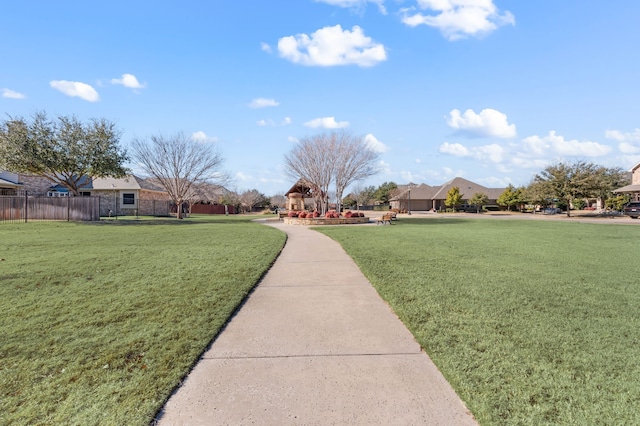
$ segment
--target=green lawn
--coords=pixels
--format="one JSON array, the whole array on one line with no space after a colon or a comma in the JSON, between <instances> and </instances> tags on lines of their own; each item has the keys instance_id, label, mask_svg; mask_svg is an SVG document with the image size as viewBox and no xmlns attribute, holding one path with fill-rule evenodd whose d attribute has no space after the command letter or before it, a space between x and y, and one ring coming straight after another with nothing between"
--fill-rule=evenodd
<instances>
[{"instance_id":1,"label":"green lawn","mask_svg":"<svg viewBox=\"0 0 640 426\"><path fill-rule=\"evenodd\" d=\"M201 217L184 220L112 220L100 223L54 223L0 224L0 424L94 424L146 425L185 374L274 260L285 242L285 235L272 228L252 223L242 217Z\"/></svg>"},{"instance_id":2,"label":"green lawn","mask_svg":"<svg viewBox=\"0 0 640 426\"><path fill-rule=\"evenodd\" d=\"M592 224L549 221L425 218L401 219L392 226L364 227L324 227L317 230L339 241L429 354L482 425L599 424L640 424L640 226Z\"/></svg>"}]
</instances>

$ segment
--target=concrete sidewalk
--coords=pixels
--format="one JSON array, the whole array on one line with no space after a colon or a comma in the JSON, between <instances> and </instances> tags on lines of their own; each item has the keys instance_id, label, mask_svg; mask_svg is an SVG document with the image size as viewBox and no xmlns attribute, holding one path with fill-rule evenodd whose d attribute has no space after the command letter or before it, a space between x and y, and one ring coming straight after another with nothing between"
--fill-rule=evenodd
<instances>
[{"instance_id":1,"label":"concrete sidewalk","mask_svg":"<svg viewBox=\"0 0 640 426\"><path fill-rule=\"evenodd\" d=\"M158 417L160 425L415 425L475 425L476 422L430 359L420 348L413 337L380 297L341 246L329 238L306 227L272 222L268 224L289 234L286 246L272 268L168 402Z\"/></svg>"}]
</instances>

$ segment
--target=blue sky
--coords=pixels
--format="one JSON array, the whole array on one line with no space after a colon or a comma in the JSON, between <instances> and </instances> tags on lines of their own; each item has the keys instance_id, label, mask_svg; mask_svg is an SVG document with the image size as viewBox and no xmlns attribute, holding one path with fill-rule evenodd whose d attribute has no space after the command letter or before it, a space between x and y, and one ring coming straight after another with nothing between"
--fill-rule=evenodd
<instances>
[{"instance_id":1,"label":"blue sky","mask_svg":"<svg viewBox=\"0 0 640 426\"><path fill-rule=\"evenodd\" d=\"M121 130L124 147L135 137L184 132L204 143L214 143L225 157L225 168L234 178L232 190L258 189L268 195L284 193L293 183L283 170L283 159L300 137L342 128L366 138L381 155L380 173L364 183L377 185L385 181L439 185L458 175L489 187L527 184L535 173L557 161L585 160L606 166L627 169L640 161L640 32L638 25L640 2L625 0L608 1L432 0L112 1L105 2L24 0L4 3L0 28L0 112L13 116L28 116L42 109L52 116L73 114L80 118L103 117L115 122Z\"/></svg>"}]
</instances>

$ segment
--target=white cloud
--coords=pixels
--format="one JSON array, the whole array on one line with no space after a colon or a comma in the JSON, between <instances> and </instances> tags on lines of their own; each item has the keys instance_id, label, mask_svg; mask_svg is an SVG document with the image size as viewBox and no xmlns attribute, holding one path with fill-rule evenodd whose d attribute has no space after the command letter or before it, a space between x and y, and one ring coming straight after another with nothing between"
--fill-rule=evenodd
<instances>
[{"instance_id":1,"label":"white cloud","mask_svg":"<svg viewBox=\"0 0 640 426\"><path fill-rule=\"evenodd\" d=\"M282 125L287 126L285 125L290 125L292 123L292 119L289 117L285 117L282 122Z\"/></svg>"},{"instance_id":2,"label":"white cloud","mask_svg":"<svg viewBox=\"0 0 640 426\"><path fill-rule=\"evenodd\" d=\"M446 142L439 147L439 152L459 157L472 157L480 161L495 163L499 163L503 162L507 154L507 150L499 144L492 144L476 147L468 148L461 144L457 143L450 143Z\"/></svg>"},{"instance_id":3,"label":"white cloud","mask_svg":"<svg viewBox=\"0 0 640 426\"><path fill-rule=\"evenodd\" d=\"M451 144L446 142L439 147L439 152L459 157L465 157L471 155L470 151L464 146L458 143Z\"/></svg>"},{"instance_id":4,"label":"white cloud","mask_svg":"<svg viewBox=\"0 0 640 426\"><path fill-rule=\"evenodd\" d=\"M270 45L264 42L261 42L261 50L268 53L272 53L272 49Z\"/></svg>"},{"instance_id":5,"label":"white cloud","mask_svg":"<svg viewBox=\"0 0 640 426\"><path fill-rule=\"evenodd\" d=\"M216 137L211 137L207 136L205 132L201 131L196 131L198 132L194 132L191 136L192 140L202 143L213 142L215 142L219 139Z\"/></svg>"},{"instance_id":6,"label":"white cloud","mask_svg":"<svg viewBox=\"0 0 640 426\"><path fill-rule=\"evenodd\" d=\"M279 102L273 99L261 98L255 98L247 105L251 108L255 109L262 108L279 106Z\"/></svg>"},{"instance_id":7,"label":"white cloud","mask_svg":"<svg viewBox=\"0 0 640 426\"><path fill-rule=\"evenodd\" d=\"M640 148L636 145L626 142L620 142L618 146L619 150L624 154L635 154L640 153Z\"/></svg>"},{"instance_id":8,"label":"white cloud","mask_svg":"<svg viewBox=\"0 0 640 426\"><path fill-rule=\"evenodd\" d=\"M365 144L372 150L375 152L379 153L383 153L388 151L388 147L383 143L381 142L371 134L367 134L364 139Z\"/></svg>"},{"instance_id":9,"label":"white cloud","mask_svg":"<svg viewBox=\"0 0 640 426\"><path fill-rule=\"evenodd\" d=\"M293 136L290 136L287 138L288 142L295 143L297 143L299 141L298 138L297 138Z\"/></svg>"},{"instance_id":10,"label":"white cloud","mask_svg":"<svg viewBox=\"0 0 640 426\"><path fill-rule=\"evenodd\" d=\"M483 110L478 114L468 108L462 115L459 109L455 109L450 112L450 117L446 120L449 126L468 136L475 137L487 137L512 138L516 136L516 125L508 123L507 115L491 108L488 108Z\"/></svg>"},{"instance_id":11,"label":"white cloud","mask_svg":"<svg viewBox=\"0 0 640 426\"><path fill-rule=\"evenodd\" d=\"M49 82L51 87L70 97L77 97L90 102L95 102L99 100L98 92L91 86L82 82L78 82L62 80L54 80Z\"/></svg>"},{"instance_id":12,"label":"white cloud","mask_svg":"<svg viewBox=\"0 0 640 426\"><path fill-rule=\"evenodd\" d=\"M12 90L7 88L3 88L2 91L2 96L3 98L14 99L25 99L26 95L23 94Z\"/></svg>"},{"instance_id":13,"label":"white cloud","mask_svg":"<svg viewBox=\"0 0 640 426\"><path fill-rule=\"evenodd\" d=\"M497 144L491 144L474 148L473 150L475 158L482 160L488 161L492 163L501 163L505 159L506 153L505 148Z\"/></svg>"},{"instance_id":14,"label":"white cloud","mask_svg":"<svg viewBox=\"0 0 640 426\"><path fill-rule=\"evenodd\" d=\"M280 56L294 63L311 66L357 65L363 67L372 66L387 59L386 51L383 45L373 42L370 37L365 36L363 30L358 26L354 26L351 31L342 29L340 25L330 27L323 27L310 35L302 34L280 38L278 42L278 48Z\"/></svg>"},{"instance_id":15,"label":"white cloud","mask_svg":"<svg viewBox=\"0 0 640 426\"><path fill-rule=\"evenodd\" d=\"M611 151L612 147L595 142L590 141L566 140L562 135L557 135L555 131L550 131L548 135L543 137L535 135L523 139L523 147L526 152L538 157L556 154L562 156L573 156L600 157L606 155Z\"/></svg>"},{"instance_id":16,"label":"white cloud","mask_svg":"<svg viewBox=\"0 0 640 426\"><path fill-rule=\"evenodd\" d=\"M238 180L243 182L250 181L254 181L253 177L250 175L246 174L242 172L236 172L235 177Z\"/></svg>"},{"instance_id":17,"label":"white cloud","mask_svg":"<svg viewBox=\"0 0 640 426\"><path fill-rule=\"evenodd\" d=\"M386 9L384 5L384 0L315 0L316 2L323 3L344 8L350 8L360 10L365 8L367 3L372 3L377 5L379 10L382 14L386 15L387 13Z\"/></svg>"},{"instance_id":18,"label":"white cloud","mask_svg":"<svg viewBox=\"0 0 640 426\"><path fill-rule=\"evenodd\" d=\"M274 126L274 122L270 119L261 119L256 122L257 125L263 127L272 127Z\"/></svg>"},{"instance_id":19,"label":"white cloud","mask_svg":"<svg viewBox=\"0 0 640 426\"><path fill-rule=\"evenodd\" d=\"M444 36L451 41L471 36L477 36L489 33L501 26L509 24L515 25L515 18L508 10L503 13L493 4L493 0L417 0L418 7L428 13L415 12L415 8L402 9L403 16L402 21L407 25L414 27L420 25L425 25L439 29Z\"/></svg>"},{"instance_id":20,"label":"white cloud","mask_svg":"<svg viewBox=\"0 0 640 426\"><path fill-rule=\"evenodd\" d=\"M146 83L142 84L139 82L135 75L126 73L121 76L120 80L115 78L111 80L111 84L117 85L121 85L128 88L135 89L141 89L146 87Z\"/></svg>"},{"instance_id":21,"label":"white cloud","mask_svg":"<svg viewBox=\"0 0 640 426\"><path fill-rule=\"evenodd\" d=\"M607 130L605 133L605 138L615 140L619 142L618 147L620 151L624 154L635 154L640 153L640 128L636 128L633 132L623 132L616 130Z\"/></svg>"},{"instance_id":22,"label":"white cloud","mask_svg":"<svg viewBox=\"0 0 640 426\"><path fill-rule=\"evenodd\" d=\"M335 117L331 116L332 117L327 117L317 118L304 123L303 122L304 126L311 128L325 128L329 129L344 128L348 127L350 123L347 121L336 122Z\"/></svg>"}]
</instances>

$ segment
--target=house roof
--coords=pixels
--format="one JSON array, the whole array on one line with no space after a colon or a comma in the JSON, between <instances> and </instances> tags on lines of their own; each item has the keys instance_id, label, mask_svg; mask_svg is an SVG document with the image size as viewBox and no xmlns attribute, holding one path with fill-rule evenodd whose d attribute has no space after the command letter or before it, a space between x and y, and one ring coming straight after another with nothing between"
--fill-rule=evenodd
<instances>
[{"instance_id":1,"label":"house roof","mask_svg":"<svg viewBox=\"0 0 640 426\"><path fill-rule=\"evenodd\" d=\"M632 184L634 185L629 185L616 189L611 192L615 193L633 193L640 192L640 184Z\"/></svg>"},{"instance_id":2,"label":"house roof","mask_svg":"<svg viewBox=\"0 0 640 426\"><path fill-rule=\"evenodd\" d=\"M22 184L12 182L8 180L1 178L0 179L0 188L18 188L22 186Z\"/></svg>"},{"instance_id":3,"label":"house roof","mask_svg":"<svg viewBox=\"0 0 640 426\"><path fill-rule=\"evenodd\" d=\"M440 186L431 186L424 184L411 188L411 198L416 200L423 199L432 200L445 199L449 190L454 187L458 187L463 198L470 198L477 193L485 193L489 199L496 199L504 192L505 188L488 188L468 180L460 177L457 177ZM409 196L407 189L392 198L392 200L405 199Z\"/></svg>"},{"instance_id":4,"label":"house roof","mask_svg":"<svg viewBox=\"0 0 640 426\"><path fill-rule=\"evenodd\" d=\"M0 188L17 188L23 185L19 183L17 174L4 170L0 169Z\"/></svg>"},{"instance_id":5,"label":"house roof","mask_svg":"<svg viewBox=\"0 0 640 426\"><path fill-rule=\"evenodd\" d=\"M162 187L156 184L149 179L143 179L134 175L129 175L122 178L115 178L111 177L99 178L94 178L90 187L90 189L99 190L141 190L141 189L160 192L166 192Z\"/></svg>"},{"instance_id":6,"label":"house roof","mask_svg":"<svg viewBox=\"0 0 640 426\"><path fill-rule=\"evenodd\" d=\"M421 184L416 186L411 186L409 194L409 190L408 185L397 186L402 189L397 195L391 198L391 200L407 199L410 196L415 199L433 199L433 197L436 193L440 187L435 187L425 184Z\"/></svg>"}]
</instances>

